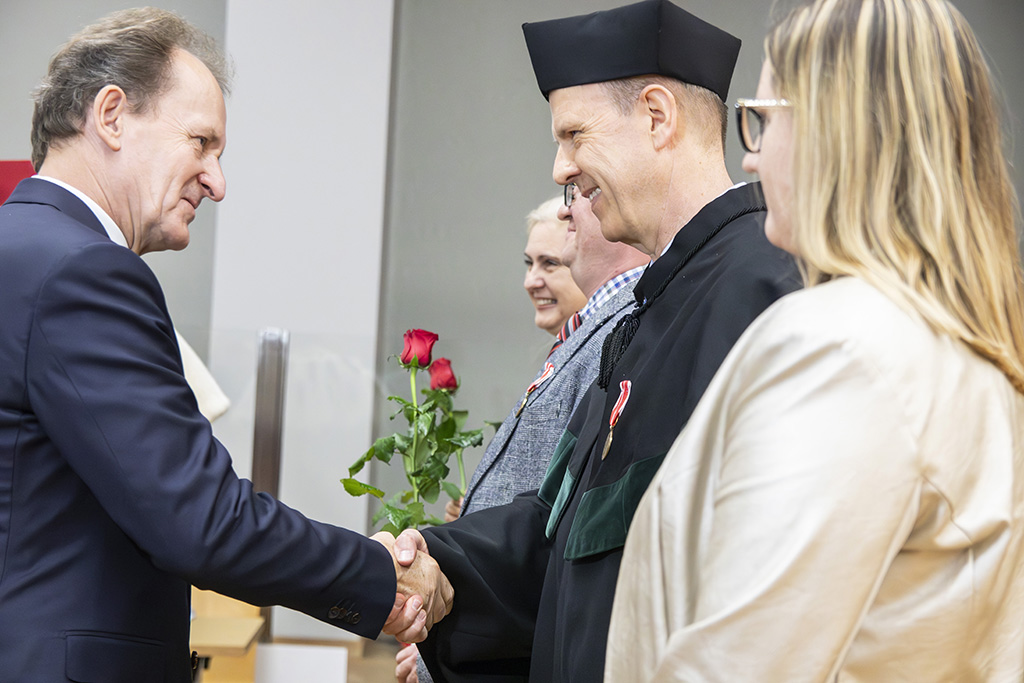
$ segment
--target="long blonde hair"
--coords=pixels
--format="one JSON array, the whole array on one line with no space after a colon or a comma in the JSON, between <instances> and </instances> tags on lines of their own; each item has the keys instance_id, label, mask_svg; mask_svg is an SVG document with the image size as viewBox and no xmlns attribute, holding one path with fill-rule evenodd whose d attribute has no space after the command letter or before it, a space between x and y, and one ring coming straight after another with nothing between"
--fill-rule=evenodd
<instances>
[{"instance_id":1,"label":"long blonde hair","mask_svg":"<svg viewBox=\"0 0 1024 683\"><path fill-rule=\"evenodd\" d=\"M853 275L872 283L900 305L920 314L933 328L961 340L1001 369L1018 391L1024 393L1024 301L1016 224L1018 205L1003 150L1000 120L990 74L973 32L960 13L945 0L817 0L795 9L773 29L764 43L777 94L794 104L794 241L808 286L841 275Z\"/></svg>"}]
</instances>

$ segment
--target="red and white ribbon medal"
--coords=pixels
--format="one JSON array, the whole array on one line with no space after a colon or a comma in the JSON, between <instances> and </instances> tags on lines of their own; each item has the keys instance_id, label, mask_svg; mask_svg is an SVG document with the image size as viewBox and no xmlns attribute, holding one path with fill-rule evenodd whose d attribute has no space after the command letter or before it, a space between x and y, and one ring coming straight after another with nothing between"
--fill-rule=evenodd
<instances>
[{"instance_id":1,"label":"red and white ribbon medal","mask_svg":"<svg viewBox=\"0 0 1024 683\"><path fill-rule=\"evenodd\" d=\"M525 406L530 395L542 384L554 374L554 365L548 361L544 366L544 370L540 376L530 384L516 412L516 417L520 416Z\"/></svg>"},{"instance_id":2,"label":"red and white ribbon medal","mask_svg":"<svg viewBox=\"0 0 1024 683\"><path fill-rule=\"evenodd\" d=\"M609 420L609 431L603 449L601 457L602 462L606 458L611 446L613 438L613 431L616 424L629 399L631 390L631 380L625 380L620 383L620 394L612 409Z\"/></svg>"}]
</instances>

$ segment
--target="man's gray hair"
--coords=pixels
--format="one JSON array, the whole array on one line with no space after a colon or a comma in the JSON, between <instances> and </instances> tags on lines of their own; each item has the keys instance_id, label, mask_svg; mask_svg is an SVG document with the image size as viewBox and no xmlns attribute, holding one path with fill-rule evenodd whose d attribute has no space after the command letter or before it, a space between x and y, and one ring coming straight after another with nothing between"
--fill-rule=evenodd
<instances>
[{"instance_id":1,"label":"man's gray hair","mask_svg":"<svg viewBox=\"0 0 1024 683\"><path fill-rule=\"evenodd\" d=\"M131 111L144 114L169 86L172 58L176 50L188 52L204 63L216 79L222 92L226 94L230 86L230 69L226 57L210 36L173 13L155 8L138 8L116 12L85 28L69 40L50 61L47 75L33 94L34 106L31 137L33 165L38 172L52 144L80 135L89 108L98 92L107 85L116 85L126 93Z\"/></svg>"}]
</instances>

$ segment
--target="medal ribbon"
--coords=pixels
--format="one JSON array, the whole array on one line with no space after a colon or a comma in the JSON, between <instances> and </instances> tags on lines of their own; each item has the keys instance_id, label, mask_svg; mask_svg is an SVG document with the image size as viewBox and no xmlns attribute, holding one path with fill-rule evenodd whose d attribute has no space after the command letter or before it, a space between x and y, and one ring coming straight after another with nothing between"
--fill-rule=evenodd
<instances>
[{"instance_id":1,"label":"medal ribbon","mask_svg":"<svg viewBox=\"0 0 1024 683\"><path fill-rule=\"evenodd\" d=\"M554 374L554 366L551 362L546 362L542 374L530 384L522 401L516 412L516 417L520 416L527 402L529 396L542 384Z\"/></svg>"},{"instance_id":2,"label":"medal ribbon","mask_svg":"<svg viewBox=\"0 0 1024 683\"><path fill-rule=\"evenodd\" d=\"M618 421L620 416L628 401L631 390L631 380L625 380L620 382L620 394L611 412L609 422L609 431L602 451L601 458L602 461L606 458L612 444L613 438L614 428Z\"/></svg>"},{"instance_id":3,"label":"medal ribbon","mask_svg":"<svg viewBox=\"0 0 1024 683\"><path fill-rule=\"evenodd\" d=\"M620 415L629 399L631 388L631 380L625 380L620 383L620 395L612 409L609 421L609 427L612 428L616 425Z\"/></svg>"}]
</instances>

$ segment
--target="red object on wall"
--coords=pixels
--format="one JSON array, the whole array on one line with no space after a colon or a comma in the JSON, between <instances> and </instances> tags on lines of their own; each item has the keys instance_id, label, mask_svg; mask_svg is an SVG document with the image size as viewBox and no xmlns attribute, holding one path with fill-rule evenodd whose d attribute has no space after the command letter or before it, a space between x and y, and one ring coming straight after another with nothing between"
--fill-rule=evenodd
<instances>
[{"instance_id":1,"label":"red object on wall","mask_svg":"<svg viewBox=\"0 0 1024 683\"><path fill-rule=\"evenodd\" d=\"M0 160L0 203L3 203L10 196L18 182L35 174L35 171L30 161L26 160Z\"/></svg>"}]
</instances>

